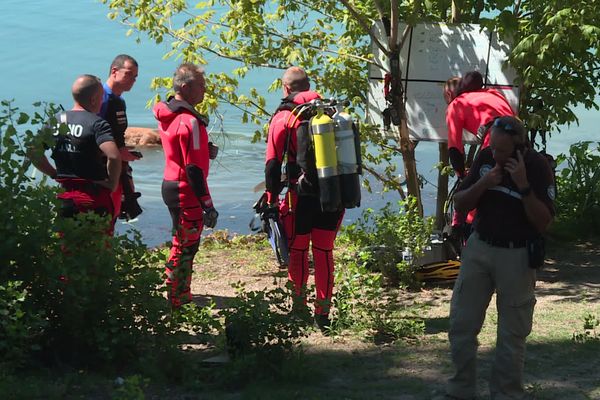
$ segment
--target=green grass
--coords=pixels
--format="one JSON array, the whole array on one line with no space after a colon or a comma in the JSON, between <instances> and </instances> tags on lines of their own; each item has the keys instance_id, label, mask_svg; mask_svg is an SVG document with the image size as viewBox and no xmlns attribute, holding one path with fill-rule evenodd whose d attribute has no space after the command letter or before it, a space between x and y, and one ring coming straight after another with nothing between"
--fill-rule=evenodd
<instances>
[{"instance_id":1,"label":"green grass","mask_svg":"<svg viewBox=\"0 0 600 400\"><path fill-rule=\"evenodd\" d=\"M147 398L172 399L401 399L426 400L442 392L447 378L452 372L447 339L450 287L426 288L419 292L390 291L399 304L413 306L425 323L425 333L417 339L375 344L364 333L360 336L348 331L338 336L325 337L315 332L303 341L302 350L280 364L258 365L250 361L238 361L225 364L207 365L201 361L216 351L211 344L194 351L187 351L175 362L184 366L166 374L167 366L144 372L150 383L144 389ZM599 245L592 243L550 248L549 257L551 264L539 277L533 330L528 340L525 381L529 392L539 400L600 399L600 339L576 344L572 334L583 332L584 318L588 313L600 318L600 278ZM50 369L39 367L11 373L0 373L0 394L2 399L91 399L120 398L113 380L119 375ZM212 242L200 251L196 262L205 266L198 269L194 279L218 279L226 261L236 277L273 279L279 272L273 268L274 262L267 243L255 238ZM484 399L487 395L487 381L494 355L496 320L495 299L492 299L480 338L478 390ZM121 372L125 378L140 371Z\"/></svg>"}]
</instances>

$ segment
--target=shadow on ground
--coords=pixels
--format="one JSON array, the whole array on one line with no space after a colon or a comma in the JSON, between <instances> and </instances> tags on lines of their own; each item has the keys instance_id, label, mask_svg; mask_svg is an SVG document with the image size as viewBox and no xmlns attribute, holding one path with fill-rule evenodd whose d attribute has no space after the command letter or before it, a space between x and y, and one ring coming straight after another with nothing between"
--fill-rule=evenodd
<instances>
[{"instance_id":1,"label":"shadow on ground","mask_svg":"<svg viewBox=\"0 0 600 400\"><path fill-rule=\"evenodd\" d=\"M306 399L363 399L426 400L443 393L445 381L451 372L447 344L442 341L412 344L401 344L385 346L367 346L363 349L349 351L342 348L343 339L334 339L329 349L321 347L308 347L302 356L281 364L254 365L246 364L244 360L235 360L225 364L211 367L204 378L224 374L228 380L203 393L202 399ZM526 385L528 392L534 395L536 400L567 400L600 399L600 391L597 372L600 368L600 359L596 356L600 350L600 343L577 344L571 341L556 341L529 345L526 360ZM494 350L488 348L480 350L478 390L479 398L488 399L487 381L494 355ZM199 378L198 386L202 387L206 382Z\"/></svg>"},{"instance_id":2,"label":"shadow on ground","mask_svg":"<svg viewBox=\"0 0 600 400\"><path fill-rule=\"evenodd\" d=\"M206 388L206 378L213 376L226 377L217 384L212 383L200 398L215 399L364 399L425 400L442 393L446 380L451 373L447 333L449 322L447 316L425 317L425 335L420 341L394 344L386 342L377 345L364 343L345 337L324 338L315 333L303 346L304 352L283 363L271 362L255 364L255 360L236 360L220 365L211 366L198 376L197 386ZM526 356L525 379L528 390L538 400L559 400L600 399L600 379L597 374L600 369L600 341L592 340L585 343L576 343L568 337L557 338L539 335L529 342ZM582 301L600 303L600 246L597 241L579 243L567 246L559 243L549 243L546 268L539 273L538 298L547 298L549 303L564 302L575 304ZM407 294L399 303L413 304L418 301L433 307L450 300L447 288L427 288L423 291ZM493 343L480 347L478 391L482 399L489 398L487 383L494 357ZM196 296L195 301L200 305L208 304L211 298L219 308L228 301L227 297ZM266 273L285 279L285 271L271 271ZM194 356L197 360L203 356L200 351Z\"/></svg>"},{"instance_id":3,"label":"shadow on ground","mask_svg":"<svg viewBox=\"0 0 600 400\"><path fill-rule=\"evenodd\" d=\"M211 303L215 303L215 309L219 310L224 308L235 298L231 296L222 296L200 295L193 295L192 300L196 305L200 307L204 307L210 305Z\"/></svg>"},{"instance_id":4,"label":"shadow on ground","mask_svg":"<svg viewBox=\"0 0 600 400\"><path fill-rule=\"evenodd\" d=\"M558 296L556 301L582 301L595 302L600 301L600 243L596 240L576 243L568 245L556 242L550 242L548 246L546 266L538 275L538 281L542 283L537 290L538 296Z\"/></svg>"}]
</instances>

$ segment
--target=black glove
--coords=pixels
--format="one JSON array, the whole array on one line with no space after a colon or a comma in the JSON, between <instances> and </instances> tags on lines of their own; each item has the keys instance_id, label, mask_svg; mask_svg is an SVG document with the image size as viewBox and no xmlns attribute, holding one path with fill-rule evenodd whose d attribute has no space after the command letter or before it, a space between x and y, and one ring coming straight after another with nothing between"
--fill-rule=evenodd
<instances>
[{"instance_id":1,"label":"black glove","mask_svg":"<svg viewBox=\"0 0 600 400\"><path fill-rule=\"evenodd\" d=\"M210 159L213 160L217 158L219 147L211 142L208 142L209 156Z\"/></svg>"},{"instance_id":2,"label":"black glove","mask_svg":"<svg viewBox=\"0 0 600 400\"><path fill-rule=\"evenodd\" d=\"M138 192L134 192L129 195L124 195L121 207L121 211L118 219L125 219L128 221L135 218L140 215L143 211L137 200L142 194Z\"/></svg>"},{"instance_id":3,"label":"black glove","mask_svg":"<svg viewBox=\"0 0 600 400\"><path fill-rule=\"evenodd\" d=\"M267 204L261 212L260 214L262 223L262 231L268 234L269 226L269 219L274 219L276 222L279 218L279 209L277 204Z\"/></svg>"},{"instance_id":4,"label":"black glove","mask_svg":"<svg viewBox=\"0 0 600 400\"><path fill-rule=\"evenodd\" d=\"M203 216L203 221L204 225L208 228L214 228L216 225L219 213L218 213L214 207L209 207L204 209Z\"/></svg>"},{"instance_id":5,"label":"black glove","mask_svg":"<svg viewBox=\"0 0 600 400\"><path fill-rule=\"evenodd\" d=\"M263 212L264 218L271 217L276 220L278 219L279 215L279 209L278 204L268 204L264 211Z\"/></svg>"}]
</instances>

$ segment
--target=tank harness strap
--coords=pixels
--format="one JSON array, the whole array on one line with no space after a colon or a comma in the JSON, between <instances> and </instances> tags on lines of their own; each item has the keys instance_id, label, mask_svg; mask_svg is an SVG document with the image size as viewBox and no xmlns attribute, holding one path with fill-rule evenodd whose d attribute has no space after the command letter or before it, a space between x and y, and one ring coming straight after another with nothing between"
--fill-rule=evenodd
<instances>
[{"instance_id":1,"label":"tank harness strap","mask_svg":"<svg viewBox=\"0 0 600 400\"><path fill-rule=\"evenodd\" d=\"M292 130L305 111L309 108L303 104L297 105L294 103L295 107L291 111L289 116L285 123L286 140L283 152L282 165L285 165L284 161L289 160L289 157L292 150L291 148L292 138ZM289 171L286 171L286 179L289 185L290 178L289 175ZM291 207L291 198L290 200L290 209ZM293 116L294 118L290 124ZM295 149L296 153L297 153L297 149ZM293 154L295 156L298 154Z\"/></svg>"}]
</instances>

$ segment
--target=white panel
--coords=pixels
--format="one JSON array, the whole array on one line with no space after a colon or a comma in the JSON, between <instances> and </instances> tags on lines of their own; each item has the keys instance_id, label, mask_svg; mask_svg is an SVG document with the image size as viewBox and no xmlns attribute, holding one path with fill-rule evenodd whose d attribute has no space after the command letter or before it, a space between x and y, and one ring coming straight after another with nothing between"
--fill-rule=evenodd
<instances>
[{"instance_id":1,"label":"white panel","mask_svg":"<svg viewBox=\"0 0 600 400\"><path fill-rule=\"evenodd\" d=\"M513 85L517 74L514 69L506 67L506 62L507 56L510 52L510 46L505 43L499 43L497 34L495 33L492 39L489 57L487 83L499 85Z\"/></svg>"},{"instance_id":2,"label":"white panel","mask_svg":"<svg viewBox=\"0 0 600 400\"><path fill-rule=\"evenodd\" d=\"M489 34L479 31L478 25L453 25L429 23L425 24L419 24L413 28L410 44L410 53L408 61L408 80L423 80L446 81L449 77L462 75L467 71L478 69L482 72L485 68L485 62L489 45Z\"/></svg>"},{"instance_id":3,"label":"white panel","mask_svg":"<svg viewBox=\"0 0 600 400\"><path fill-rule=\"evenodd\" d=\"M496 34L490 36L489 32L474 24L451 25L440 23L424 23L415 26L400 53L400 66L407 99L407 110L409 133L414 140L433 141L447 141L447 131L445 123L446 105L442 95L443 85L448 78L462 75L469 71L479 70L486 80L486 86L495 88L504 94L515 111L518 111L518 91L514 84L516 74L512 69L506 68L505 64L510 48L508 44L499 42ZM387 71L372 64L369 68L369 87L367 115L367 121L383 126L383 119L381 113L386 107L383 90L383 77ZM375 61L389 70L389 63L380 48L372 42L372 49ZM375 22L371 31L386 45L388 41L382 22ZM405 24L399 24L399 37L404 30ZM385 132L381 129L382 134L391 134Z\"/></svg>"},{"instance_id":4,"label":"white panel","mask_svg":"<svg viewBox=\"0 0 600 400\"><path fill-rule=\"evenodd\" d=\"M371 124L383 126L383 121L381 111L386 108L386 102L383 93L383 80L378 80L370 79L369 82L368 103L367 108L367 122L371 123Z\"/></svg>"},{"instance_id":5,"label":"white panel","mask_svg":"<svg viewBox=\"0 0 600 400\"><path fill-rule=\"evenodd\" d=\"M438 82L414 82L408 81L406 90L407 100L406 106L408 121L409 133L413 139L437 141L442 141L438 136L438 132L446 132L445 116L446 104L442 96L443 84Z\"/></svg>"}]
</instances>

